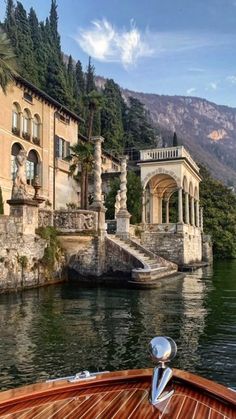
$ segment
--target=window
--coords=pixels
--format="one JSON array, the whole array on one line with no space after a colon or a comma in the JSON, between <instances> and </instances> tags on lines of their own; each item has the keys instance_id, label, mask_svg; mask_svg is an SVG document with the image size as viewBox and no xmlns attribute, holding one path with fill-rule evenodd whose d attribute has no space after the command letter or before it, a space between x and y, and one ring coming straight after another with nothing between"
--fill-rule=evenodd
<instances>
[{"instance_id":1,"label":"window","mask_svg":"<svg viewBox=\"0 0 236 419\"><path fill-rule=\"evenodd\" d=\"M20 150L22 150L22 146L18 143L14 143L11 150L11 179L13 180L15 179L15 175L17 170L17 166L15 161L15 157L18 155Z\"/></svg>"},{"instance_id":2,"label":"window","mask_svg":"<svg viewBox=\"0 0 236 419\"><path fill-rule=\"evenodd\" d=\"M24 99L32 103L33 102L33 98L31 94L25 91L23 95Z\"/></svg>"},{"instance_id":3,"label":"window","mask_svg":"<svg viewBox=\"0 0 236 419\"><path fill-rule=\"evenodd\" d=\"M18 104L16 103L13 104L12 115L12 130L13 134L17 135L18 137L20 134L20 108Z\"/></svg>"},{"instance_id":4,"label":"window","mask_svg":"<svg viewBox=\"0 0 236 419\"><path fill-rule=\"evenodd\" d=\"M33 121L33 142L38 145L40 144L40 129L41 125L39 116L37 115L35 115Z\"/></svg>"},{"instance_id":5,"label":"window","mask_svg":"<svg viewBox=\"0 0 236 419\"><path fill-rule=\"evenodd\" d=\"M62 138L57 136L56 135L55 141L56 139L56 157L57 157L61 159L65 159L66 157L70 155L70 143Z\"/></svg>"},{"instance_id":6,"label":"window","mask_svg":"<svg viewBox=\"0 0 236 419\"><path fill-rule=\"evenodd\" d=\"M25 108L23 115L23 130L22 134L23 138L29 141L30 139L30 123L31 119L30 112L26 109Z\"/></svg>"},{"instance_id":7,"label":"window","mask_svg":"<svg viewBox=\"0 0 236 419\"><path fill-rule=\"evenodd\" d=\"M32 150L29 153L26 164L26 174L27 182L29 185L33 185L33 181L34 181L36 175L39 175L39 161L38 156L36 151Z\"/></svg>"},{"instance_id":8,"label":"window","mask_svg":"<svg viewBox=\"0 0 236 419\"><path fill-rule=\"evenodd\" d=\"M57 113L57 116L59 120L66 124L69 124L70 122L70 118L63 115L59 113Z\"/></svg>"}]
</instances>

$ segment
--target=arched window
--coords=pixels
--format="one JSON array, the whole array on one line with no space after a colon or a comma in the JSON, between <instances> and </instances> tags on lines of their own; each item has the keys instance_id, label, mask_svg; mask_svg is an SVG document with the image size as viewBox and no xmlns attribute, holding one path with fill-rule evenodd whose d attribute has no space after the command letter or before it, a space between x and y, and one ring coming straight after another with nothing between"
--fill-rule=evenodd
<instances>
[{"instance_id":1,"label":"arched window","mask_svg":"<svg viewBox=\"0 0 236 419\"><path fill-rule=\"evenodd\" d=\"M19 143L15 143L12 145L11 154L11 179L14 181L17 168L15 160L15 157L20 153L18 152L24 148Z\"/></svg>"},{"instance_id":2,"label":"arched window","mask_svg":"<svg viewBox=\"0 0 236 419\"><path fill-rule=\"evenodd\" d=\"M38 145L40 144L41 129L40 128L41 124L40 119L38 115L34 115L33 124L33 142Z\"/></svg>"},{"instance_id":3,"label":"arched window","mask_svg":"<svg viewBox=\"0 0 236 419\"><path fill-rule=\"evenodd\" d=\"M27 109L25 109L23 113L23 130L22 134L23 138L29 141L30 139L31 130L30 129L31 116L29 110Z\"/></svg>"},{"instance_id":4,"label":"arched window","mask_svg":"<svg viewBox=\"0 0 236 419\"><path fill-rule=\"evenodd\" d=\"M12 112L12 131L15 135L19 136L20 134L20 108L19 104L15 102L13 105Z\"/></svg>"},{"instance_id":5,"label":"arched window","mask_svg":"<svg viewBox=\"0 0 236 419\"><path fill-rule=\"evenodd\" d=\"M33 150L31 150L28 155L27 161L26 164L26 174L27 182L29 185L33 185L33 182L36 175L39 175L39 161L37 152Z\"/></svg>"}]
</instances>

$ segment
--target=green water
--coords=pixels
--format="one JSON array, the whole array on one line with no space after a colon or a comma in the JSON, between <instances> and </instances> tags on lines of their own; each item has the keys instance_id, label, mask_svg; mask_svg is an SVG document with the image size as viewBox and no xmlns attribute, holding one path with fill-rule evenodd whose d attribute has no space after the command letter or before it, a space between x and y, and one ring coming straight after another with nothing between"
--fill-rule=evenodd
<instances>
[{"instance_id":1,"label":"green water","mask_svg":"<svg viewBox=\"0 0 236 419\"><path fill-rule=\"evenodd\" d=\"M0 295L0 388L5 389L53 377L57 377L75 373L85 368L94 371L107 369L111 370L148 367L152 365L147 352L148 341L155 335L168 335L176 340L178 347L178 356L172 364L176 367L194 372L229 386L236 388L236 261L215 264L213 273L212 268L197 271L174 283L156 290L140 290L97 288L81 288L76 284L67 284L26 291L20 294Z\"/></svg>"}]
</instances>

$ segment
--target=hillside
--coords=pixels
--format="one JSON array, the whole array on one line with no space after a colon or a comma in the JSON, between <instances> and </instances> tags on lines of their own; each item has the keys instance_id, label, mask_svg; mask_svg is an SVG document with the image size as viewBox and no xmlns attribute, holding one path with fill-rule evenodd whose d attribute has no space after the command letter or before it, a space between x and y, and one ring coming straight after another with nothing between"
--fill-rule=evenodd
<instances>
[{"instance_id":1,"label":"hillside","mask_svg":"<svg viewBox=\"0 0 236 419\"><path fill-rule=\"evenodd\" d=\"M162 136L164 144L169 144L174 131L176 131L178 136L179 142L185 145L189 150L197 162L201 163L209 168L213 176L224 181L226 184L236 186L236 109L224 106L217 105L204 99L193 97L170 96L140 93L134 92L124 89L123 94L126 98L132 96L140 100L150 112L153 123L157 126Z\"/></svg>"}]
</instances>

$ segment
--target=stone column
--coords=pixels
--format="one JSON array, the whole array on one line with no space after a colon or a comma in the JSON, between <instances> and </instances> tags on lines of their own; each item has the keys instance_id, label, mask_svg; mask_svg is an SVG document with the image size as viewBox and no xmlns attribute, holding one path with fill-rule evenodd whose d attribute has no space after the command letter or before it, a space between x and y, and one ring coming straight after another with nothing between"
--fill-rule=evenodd
<instances>
[{"instance_id":1,"label":"stone column","mask_svg":"<svg viewBox=\"0 0 236 419\"><path fill-rule=\"evenodd\" d=\"M179 223L183 223L183 209L182 192L182 188L179 188L178 191L178 221Z\"/></svg>"},{"instance_id":2,"label":"stone column","mask_svg":"<svg viewBox=\"0 0 236 419\"><path fill-rule=\"evenodd\" d=\"M154 192L152 188L150 188L149 191L149 204L150 220L150 224L153 224L154 222Z\"/></svg>"},{"instance_id":3,"label":"stone column","mask_svg":"<svg viewBox=\"0 0 236 419\"><path fill-rule=\"evenodd\" d=\"M93 192L94 198L93 202L90 207L90 209L98 212L98 227L100 232L105 231L105 215L106 209L103 204L102 199L102 177L101 179L102 171L102 160L101 156L102 154L102 150L101 146L104 138L100 136L96 137L92 137L91 140L94 144L94 172L93 170L94 178L94 183Z\"/></svg>"},{"instance_id":4,"label":"stone column","mask_svg":"<svg viewBox=\"0 0 236 419\"><path fill-rule=\"evenodd\" d=\"M189 196L188 192L185 192L185 223L188 224L189 224Z\"/></svg>"},{"instance_id":5,"label":"stone column","mask_svg":"<svg viewBox=\"0 0 236 419\"><path fill-rule=\"evenodd\" d=\"M162 203L163 199L164 198L160 197L158 199L158 223L162 224Z\"/></svg>"},{"instance_id":6,"label":"stone column","mask_svg":"<svg viewBox=\"0 0 236 419\"><path fill-rule=\"evenodd\" d=\"M169 199L166 199L165 202L166 215L166 219L165 221L168 225L169 221Z\"/></svg>"},{"instance_id":7,"label":"stone column","mask_svg":"<svg viewBox=\"0 0 236 419\"><path fill-rule=\"evenodd\" d=\"M129 238L129 230L130 218L131 216L127 210L127 163L128 157L126 156L122 156L121 159L121 164L120 185L120 198L121 196L120 205L120 209L118 213L117 214L117 230L116 234L120 237L125 239Z\"/></svg>"},{"instance_id":8,"label":"stone column","mask_svg":"<svg viewBox=\"0 0 236 419\"><path fill-rule=\"evenodd\" d=\"M145 189L143 189L142 194L142 224L145 224L146 222L146 204L145 193Z\"/></svg>"},{"instance_id":9,"label":"stone column","mask_svg":"<svg viewBox=\"0 0 236 419\"><path fill-rule=\"evenodd\" d=\"M195 217L196 221L196 227L199 227L199 202L200 201L196 200L196 219Z\"/></svg>"},{"instance_id":10,"label":"stone column","mask_svg":"<svg viewBox=\"0 0 236 419\"><path fill-rule=\"evenodd\" d=\"M193 225L194 227L195 223L195 214L194 201L194 197L191 197L191 225Z\"/></svg>"}]
</instances>

